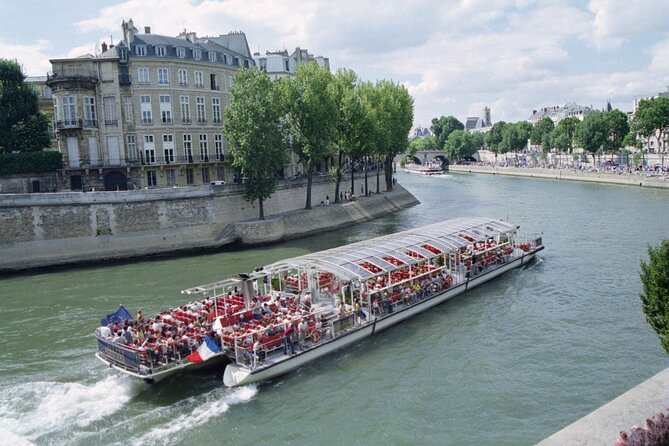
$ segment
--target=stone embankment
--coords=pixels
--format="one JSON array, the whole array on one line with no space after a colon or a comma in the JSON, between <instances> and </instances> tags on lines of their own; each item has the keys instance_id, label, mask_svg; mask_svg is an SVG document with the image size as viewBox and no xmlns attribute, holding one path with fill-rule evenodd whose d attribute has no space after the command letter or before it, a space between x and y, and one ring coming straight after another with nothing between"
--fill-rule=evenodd
<instances>
[{"instance_id":1,"label":"stone embankment","mask_svg":"<svg viewBox=\"0 0 669 446\"><path fill-rule=\"evenodd\" d=\"M112 192L28 194L0 194L0 273L42 267L163 254L202 249L213 249L232 244L264 244L314 234L382 216L418 203L416 198L398 184L392 191L334 205L333 181L322 179L314 182L312 189L313 210L304 210L305 186L300 181L283 183L264 205L266 220L259 222L257 204L244 201L242 187L234 185ZM319 206L327 195L330 199L330 206Z\"/></svg>"},{"instance_id":2,"label":"stone embankment","mask_svg":"<svg viewBox=\"0 0 669 446\"><path fill-rule=\"evenodd\" d=\"M633 173L618 173L602 171L585 171L573 169L555 169L531 167L509 167L482 165L450 165L449 170L453 172L480 173L498 175L520 176L524 177L591 182L637 186L660 188L669 188L669 179L666 175L647 172Z\"/></svg>"}]
</instances>

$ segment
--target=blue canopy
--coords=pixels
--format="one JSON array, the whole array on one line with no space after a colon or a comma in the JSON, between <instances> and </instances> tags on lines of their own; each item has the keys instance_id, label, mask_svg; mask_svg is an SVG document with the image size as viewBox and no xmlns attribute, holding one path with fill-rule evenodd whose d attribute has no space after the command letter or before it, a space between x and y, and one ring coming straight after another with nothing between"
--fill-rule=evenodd
<instances>
[{"instance_id":1,"label":"blue canopy","mask_svg":"<svg viewBox=\"0 0 669 446\"><path fill-rule=\"evenodd\" d=\"M115 322L122 323L126 320L133 320L133 318L129 312L121 305L116 311L106 316L101 319L101 325L105 326Z\"/></svg>"}]
</instances>

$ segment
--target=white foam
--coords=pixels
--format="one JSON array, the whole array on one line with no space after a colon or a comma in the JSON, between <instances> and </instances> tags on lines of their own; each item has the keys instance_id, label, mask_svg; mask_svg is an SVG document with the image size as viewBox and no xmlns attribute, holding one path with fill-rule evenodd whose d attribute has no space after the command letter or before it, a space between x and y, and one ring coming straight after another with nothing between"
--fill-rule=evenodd
<instances>
[{"instance_id":1,"label":"white foam","mask_svg":"<svg viewBox=\"0 0 669 446\"><path fill-rule=\"evenodd\" d=\"M141 390L141 386L135 385L130 381L116 375L112 375L98 382L90 384L50 382L34 382L16 385L2 389L5 398L0 402L0 428L33 439L67 431L73 426L84 427L119 410L135 395Z\"/></svg>"},{"instance_id":2,"label":"white foam","mask_svg":"<svg viewBox=\"0 0 669 446\"><path fill-rule=\"evenodd\" d=\"M204 400L204 403L193 408L189 413L185 413L154 428L139 438L131 442L134 444L169 444L174 443L174 436L181 433L203 425L211 419L219 416L228 411L231 406L244 403L249 401L257 394L257 387L254 385L232 389L224 388L218 388L206 394L191 399L193 403Z\"/></svg>"},{"instance_id":3,"label":"white foam","mask_svg":"<svg viewBox=\"0 0 669 446\"><path fill-rule=\"evenodd\" d=\"M0 443L15 446L35 446L34 444L22 437L4 428L0 427Z\"/></svg>"}]
</instances>

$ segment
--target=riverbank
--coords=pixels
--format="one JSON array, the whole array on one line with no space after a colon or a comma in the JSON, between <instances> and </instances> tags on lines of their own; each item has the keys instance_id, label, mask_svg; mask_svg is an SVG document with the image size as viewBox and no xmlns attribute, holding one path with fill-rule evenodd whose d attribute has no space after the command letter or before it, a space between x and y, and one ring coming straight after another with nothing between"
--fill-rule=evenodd
<instances>
[{"instance_id":1,"label":"riverbank","mask_svg":"<svg viewBox=\"0 0 669 446\"><path fill-rule=\"evenodd\" d=\"M265 204L266 221L257 220L257 206L244 201L242 189L203 187L120 192L0 195L0 272L12 272L35 268L104 261L220 248L229 245L253 245L274 243L334 229L383 216L418 203L415 197L398 184L391 192L386 191L346 203L321 206L316 203L333 194L334 182L322 181L314 184L312 195L316 204L313 209L303 210L305 186L294 182L278 190Z\"/></svg>"},{"instance_id":2,"label":"riverbank","mask_svg":"<svg viewBox=\"0 0 669 446\"><path fill-rule=\"evenodd\" d=\"M557 169L526 167L508 167L484 165L449 165L449 171L453 172L476 173L527 177L560 180L593 182L646 187L661 188L669 188L669 178L662 175L651 174L647 172L637 173L617 173L601 171L597 172L584 171L572 169Z\"/></svg>"},{"instance_id":3,"label":"riverbank","mask_svg":"<svg viewBox=\"0 0 669 446\"><path fill-rule=\"evenodd\" d=\"M666 413L669 402L667 391L669 387L669 367L613 400L540 442L536 446L581 445L613 445L618 437L620 431L629 431L634 425L642 426L647 418L651 418L655 413L660 412Z\"/></svg>"}]
</instances>

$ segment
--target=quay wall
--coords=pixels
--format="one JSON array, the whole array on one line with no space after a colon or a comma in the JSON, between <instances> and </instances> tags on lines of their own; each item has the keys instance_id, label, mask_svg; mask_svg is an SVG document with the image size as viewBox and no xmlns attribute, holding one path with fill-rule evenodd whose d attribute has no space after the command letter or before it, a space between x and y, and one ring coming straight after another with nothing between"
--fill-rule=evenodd
<instances>
[{"instance_id":1,"label":"quay wall","mask_svg":"<svg viewBox=\"0 0 669 446\"><path fill-rule=\"evenodd\" d=\"M249 244L269 243L311 234L377 217L419 203L413 196L398 184L393 191L358 199L354 202L334 205L334 182L327 178L317 178L312 185L312 210L304 210L306 189L304 181L284 182L264 205L266 220L259 222L257 202L252 204L244 200L242 186L234 185L193 187L134 191L49 193L45 194L0 194L0 273L40 267L171 253L181 251L218 248L232 243ZM330 198L331 206L319 206L327 194Z\"/></svg>"},{"instance_id":2,"label":"quay wall","mask_svg":"<svg viewBox=\"0 0 669 446\"><path fill-rule=\"evenodd\" d=\"M669 188L669 179L667 176L645 172L639 173L626 173L598 172L583 171L571 169L559 169L537 168L467 165L449 165L449 171L453 172L478 173L550 179L559 180L580 181L602 183L659 188Z\"/></svg>"}]
</instances>

